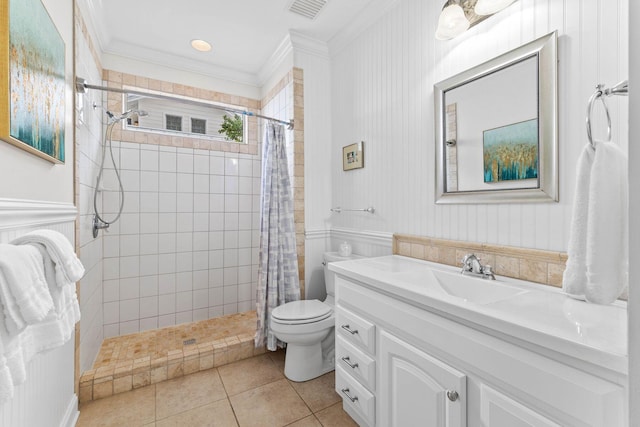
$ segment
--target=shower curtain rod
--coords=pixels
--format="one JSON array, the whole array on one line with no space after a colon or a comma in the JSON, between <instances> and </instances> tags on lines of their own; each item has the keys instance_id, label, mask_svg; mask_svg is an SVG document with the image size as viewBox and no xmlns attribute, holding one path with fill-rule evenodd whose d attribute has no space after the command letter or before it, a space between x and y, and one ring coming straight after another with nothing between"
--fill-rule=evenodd
<instances>
[{"instance_id":1,"label":"shower curtain rod","mask_svg":"<svg viewBox=\"0 0 640 427\"><path fill-rule=\"evenodd\" d=\"M133 90L127 90L89 84L86 80L80 77L76 77L76 91L79 93L86 93L88 89L92 89L111 92L144 96L150 97L158 99L170 100L183 102L194 105L203 106L220 110L235 114L238 114L251 117L256 117L279 123L285 125L287 125L289 130L294 129L294 119L286 121L248 111L201 102L189 99L178 98L173 96L151 93Z\"/></svg>"}]
</instances>

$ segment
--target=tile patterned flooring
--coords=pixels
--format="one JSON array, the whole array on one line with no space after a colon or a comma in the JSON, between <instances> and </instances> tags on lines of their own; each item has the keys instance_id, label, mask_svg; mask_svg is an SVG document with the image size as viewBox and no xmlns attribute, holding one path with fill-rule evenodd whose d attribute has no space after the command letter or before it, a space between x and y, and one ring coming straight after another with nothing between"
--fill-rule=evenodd
<instances>
[{"instance_id":1,"label":"tile patterned flooring","mask_svg":"<svg viewBox=\"0 0 640 427\"><path fill-rule=\"evenodd\" d=\"M340 396L334 392L334 371L310 381L299 383L291 382L284 377L284 351L270 352L247 359L137 389L102 399L81 404L77 427L104 426L134 426L157 427L177 426L198 427L210 426L305 427L319 426L332 427L346 427L357 426L343 410Z\"/></svg>"},{"instance_id":2,"label":"tile patterned flooring","mask_svg":"<svg viewBox=\"0 0 640 427\"><path fill-rule=\"evenodd\" d=\"M80 379L80 403L96 400L197 372L217 367L264 353L264 348L254 349L254 337L256 325L256 311L251 311L128 335L109 338L104 341L92 369L83 373Z\"/></svg>"}]
</instances>

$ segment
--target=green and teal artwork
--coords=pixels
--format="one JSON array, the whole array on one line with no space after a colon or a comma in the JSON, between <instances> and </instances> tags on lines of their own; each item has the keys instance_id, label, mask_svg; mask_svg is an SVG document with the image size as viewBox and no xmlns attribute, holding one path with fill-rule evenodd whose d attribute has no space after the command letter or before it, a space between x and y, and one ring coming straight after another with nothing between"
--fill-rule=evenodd
<instances>
[{"instance_id":1,"label":"green and teal artwork","mask_svg":"<svg viewBox=\"0 0 640 427\"><path fill-rule=\"evenodd\" d=\"M534 179L538 177L538 119L530 120L484 131L483 138L484 182L488 183L512 180Z\"/></svg>"},{"instance_id":2,"label":"green and teal artwork","mask_svg":"<svg viewBox=\"0 0 640 427\"><path fill-rule=\"evenodd\" d=\"M9 15L9 41L10 109L9 113L10 129L10 136L59 162L65 161L65 45L41 0L10 0Z\"/></svg>"}]
</instances>

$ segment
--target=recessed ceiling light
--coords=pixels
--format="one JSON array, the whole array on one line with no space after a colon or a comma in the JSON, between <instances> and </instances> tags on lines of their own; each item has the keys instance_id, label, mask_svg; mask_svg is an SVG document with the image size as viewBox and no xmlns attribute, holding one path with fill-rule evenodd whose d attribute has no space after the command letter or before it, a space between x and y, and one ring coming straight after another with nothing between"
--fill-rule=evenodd
<instances>
[{"instance_id":1,"label":"recessed ceiling light","mask_svg":"<svg viewBox=\"0 0 640 427\"><path fill-rule=\"evenodd\" d=\"M207 52L211 50L212 48L211 44L203 40L199 39L193 39L195 40L191 40L191 46L196 50L203 52Z\"/></svg>"}]
</instances>

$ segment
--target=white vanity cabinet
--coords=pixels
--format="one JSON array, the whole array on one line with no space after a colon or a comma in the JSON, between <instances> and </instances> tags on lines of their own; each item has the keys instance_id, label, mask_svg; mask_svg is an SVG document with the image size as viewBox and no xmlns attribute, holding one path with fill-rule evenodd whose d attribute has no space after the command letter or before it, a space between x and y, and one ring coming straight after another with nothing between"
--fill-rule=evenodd
<instances>
[{"instance_id":1,"label":"white vanity cabinet","mask_svg":"<svg viewBox=\"0 0 640 427\"><path fill-rule=\"evenodd\" d=\"M466 426L466 375L389 333L383 330L380 333L380 375L378 399L380 406L379 425L399 427L416 425L458 427Z\"/></svg>"},{"instance_id":2,"label":"white vanity cabinet","mask_svg":"<svg viewBox=\"0 0 640 427\"><path fill-rule=\"evenodd\" d=\"M360 273L349 278L347 269L338 267L336 281L336 390L343 398L343 407L360 426L397 427L425 426L432 427L466 426L470 427L581 426L607 427L626 426L626 376L619 372L569 357L542 349L518 337L510 337L452 314L460 311L442 311L442 306L432 310L407 298L406 293L398 298L392 286L382 285Z\"/></svg>"}]
</instances>

